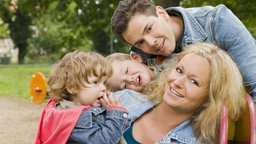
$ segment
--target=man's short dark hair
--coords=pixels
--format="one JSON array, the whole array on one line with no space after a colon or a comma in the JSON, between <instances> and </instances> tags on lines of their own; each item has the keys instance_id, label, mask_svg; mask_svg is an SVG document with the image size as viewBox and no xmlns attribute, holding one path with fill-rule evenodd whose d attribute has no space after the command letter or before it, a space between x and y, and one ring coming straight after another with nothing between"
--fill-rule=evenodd
<instances>
[{"instance_id":1,"label":"man's short dark hair","mask_svg":"<svg viewBox=\"0 0 256 144\"><path fill-rule=\"evenodd\" d=\"M150 0L120 0L120 1L116 9L115 10L113 15L111 19L111 23L112 33L118 37L119 38L124 40L123 36L122 36L125 30L127 29L129 21L130 21L131 17L138 13L149 16L150 15L152 15L157 16L155 6Z\"/></svg>"}]
</instances>

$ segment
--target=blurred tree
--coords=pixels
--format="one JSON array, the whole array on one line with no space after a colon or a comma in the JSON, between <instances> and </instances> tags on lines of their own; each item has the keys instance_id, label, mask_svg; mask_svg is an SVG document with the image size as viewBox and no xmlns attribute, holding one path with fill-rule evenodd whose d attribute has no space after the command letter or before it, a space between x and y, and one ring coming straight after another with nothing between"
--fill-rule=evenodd
<instances>
[{"instance_id":1,"label":"blurred tree","mask_svg":"<svg viewBox=\"0 0 256 144\"><path fill-rule=\"evenodd\" d=\"M42 4L38 3L34 3L30 8L36 7L36 12L32 13L33 21L33 27L34 32L35 32L30 40L30 51L29 56L32 58L39 56L44 57L47 53L47 56L53 59L49 61L55 61L55 59L59 59L61 57L66 53L78 49L91 50L91 46L92 46L91 42L84 33L85 33L83 27L79 21L77 14L76 10L75 12L76 5L75 1L70 3L64 7L61 1L53 1L50 3L44 3Z\"/></svg>"},{"instance_id":2,"label":"blurred tree","mask_svg":"<svg viewBox=\"0 0 256 144\"><path fill-rule=\"evenodd\" d=\"M3 22L7 23L10 32L10 36L16 46L14 47L19 49L18 58L18 62L19 64L23 64L24 63L24 59L27 52L28 43L27 41L31 36L30 23L31 25L31 19L27 13L22 9L23 4L22 1L17 1L11 0L7 1L2 0L0 4L0 13L2 13L2 18Z\"/></svg>"},{"instance_id":3,"label":"blurred tree","mask_svg":"<svg viewBox=\"0 0 256 144\"><path fill-rule=\"evenodd\" d=\"M34 1L28 0L0 0L0 15L2 22L0 19L0 31L4 31L7 27L9 32L1 32L0 37L5 37L9 34L15 44L16 48L19 48L19 63L24 63L24 58L26 54L33 59L39 55L50 56L59 58L66 53L73 50L78 49L94 50L106 55L113 52L128 52L128 46L125 42L120 41L113 36L110 29L111 25L110 24L111 17L119 1L115 0L67 0L63 1L57 0L38 0ZM235 1L229 0L225 1L221 0L152 0L155 3L164 7L175 6L179 4L185 7L190 7L206 5L216 5L222 3L226 5L241 19L251 33L255 36L256 32L255 28L256 24L255 17L256 13L255 0L239 0ZM13 2L17 2L14 5Z\"/></svg>"},{"instance_id":4,"label":"blurred tree","mask_svg":"<svg viewBox=\"0 0 256 144\"><path fill-rule=\"evenodd\" d=\"M110 29L110 20L115 8L119 1L113 0L103 1L105 0L67 0L63 1L55 0L39 0L35 1L25 0L21 0L17 1L17 8L21 11L24 16L20 20L15 22L20 26L22 22L28 28L19 28L11 30L10 25L12 21L17 19L16 13L11 13L8 9L12 2L17 0L0 0L0 16L4 21L5 23L9 22L8 24L10 33L14 31L16 35L23 29L25 34L22 38L17 38L17 40L23 40L24 44L29 37L29 45L20 45L18 46L23 57L28 52L28 56L32 58L42 55L60 57L66 53L73 50L78 49L95 50L105 55L110 53L119 51L124 52L128 52L128 45L112 36ZM29 32L25 32L25 30L29 30L31 27L34 33ZM3 12L7 13L9 15L2 15ZM26 47L21 50L21 46ZM15 12L19 12L16 8Z\"/></svg>"},{"instance_id":5,"label":"blurred tree","mask_svg":"<svg viewBox=\"0 0 256 144\"><path fill-rule=\"evenodd\" d=\"M65 40L61 45L65 47L66 52L85 46L89 47L93 50L97 51L105 55L117 51L127 51L126 44L120 41L117 41L114 37L112 40L112 34L110 30L110 20L115 8L119 1L113 0L64 0L66 1L53 0L46 2L48 0L38 0L37 3L33 3L34 7L37 7L39 12L36 14L40 14L42 18L40 21L51 23L55 26L59 26L58 30L61 38ZM47 29L50 29L53 25L48 25ZM35 25L40 25L40 22ZM47 26L47 25L43 25L43 27ZM63 38L63 35L67 37ZM87 42L90 40L92 42Z\"/></svg>"}]
</instances>

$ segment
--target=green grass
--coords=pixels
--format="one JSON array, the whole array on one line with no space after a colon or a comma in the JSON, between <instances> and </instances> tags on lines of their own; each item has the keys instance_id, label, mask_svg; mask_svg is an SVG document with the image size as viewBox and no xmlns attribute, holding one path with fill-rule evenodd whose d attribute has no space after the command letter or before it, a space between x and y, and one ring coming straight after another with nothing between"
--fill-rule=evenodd
<instances>
[{"instance_id":1,"label":"green grass","mask_svg":"<svg viewBox=\"0 0 256 144\"><path fill-rule=\"evenodd\" d=\"M51 65L0 65L0 96L4 96L21 98L22 99L30 99L30 91L29 87L30 85L30 81L32 76L35 72L39 72L43 73L47 80L47 74L48 76L51 67L49 66Z\"/></svg>"}]
</instances>

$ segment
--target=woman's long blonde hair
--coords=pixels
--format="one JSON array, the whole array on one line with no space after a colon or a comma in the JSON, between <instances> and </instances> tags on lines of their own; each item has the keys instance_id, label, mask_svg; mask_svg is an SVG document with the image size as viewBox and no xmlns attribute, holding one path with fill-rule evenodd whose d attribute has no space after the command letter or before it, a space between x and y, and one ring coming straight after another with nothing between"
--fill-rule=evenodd
<instances>
[{"instance_id":1,"label":"woman's long blonde hair","mask_svg":"<svg viewBox=\"0 0 256 144\"><path fill-rule=\"evenodd\" d=\"M181 52L177 59L176 64L186 55L191 53L196 54L203 57L209 62L211 69L209 85L209 105L203 108L197 113L195 113L191 120L192 120L193 129L196 137L201 141L205 143L216 143L218 138L220 122L221 112L222 105L225 100L228 106L228 111L230 119L235 121L238 120L245 108L246 102L244 97L245 93L242 77L236 65L228 54L221 49L216 46L212 44L204 43L190 44L183 52ZM163 72L157 80L153 81L145 88L144 92L150 100L154 100L158 104L162 99L166 82L166 78L173 68L169 68Z\"/></svg>"}]
</instances>

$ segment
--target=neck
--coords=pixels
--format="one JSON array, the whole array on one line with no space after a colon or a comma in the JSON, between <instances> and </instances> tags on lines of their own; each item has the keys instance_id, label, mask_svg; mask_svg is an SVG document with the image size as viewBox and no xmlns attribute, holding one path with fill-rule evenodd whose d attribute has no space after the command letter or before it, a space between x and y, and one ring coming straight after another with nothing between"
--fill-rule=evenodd
<instances>
[{"instance_id":1,"label":"neck","mask_svg":"<svg viewBox=\"0 0 256 144\"><path fill-rule=\"evenodd\" d=\"M156 123L162 124L164 123L166 128L170 129L169 130L174 128L176 127L183 122L191 118L192 115L187 113L183 113L180 111L176 111L175 109L171 108L165 104L161 103L153 109L150 114Z\"/></svg>"},{"instance_id":2,"label":"neck","mask_svg":"<svg viewBox=\"0 0 256 144\"><path fill-rule=\"evenodd\" d=\"M170 16L170 23L173 27L174 33L175 31L175 36L177 41L181 41L184 31L184 23L181 15L179 14L175 15L177 16Z\"/></svg>"}]
</instances>

